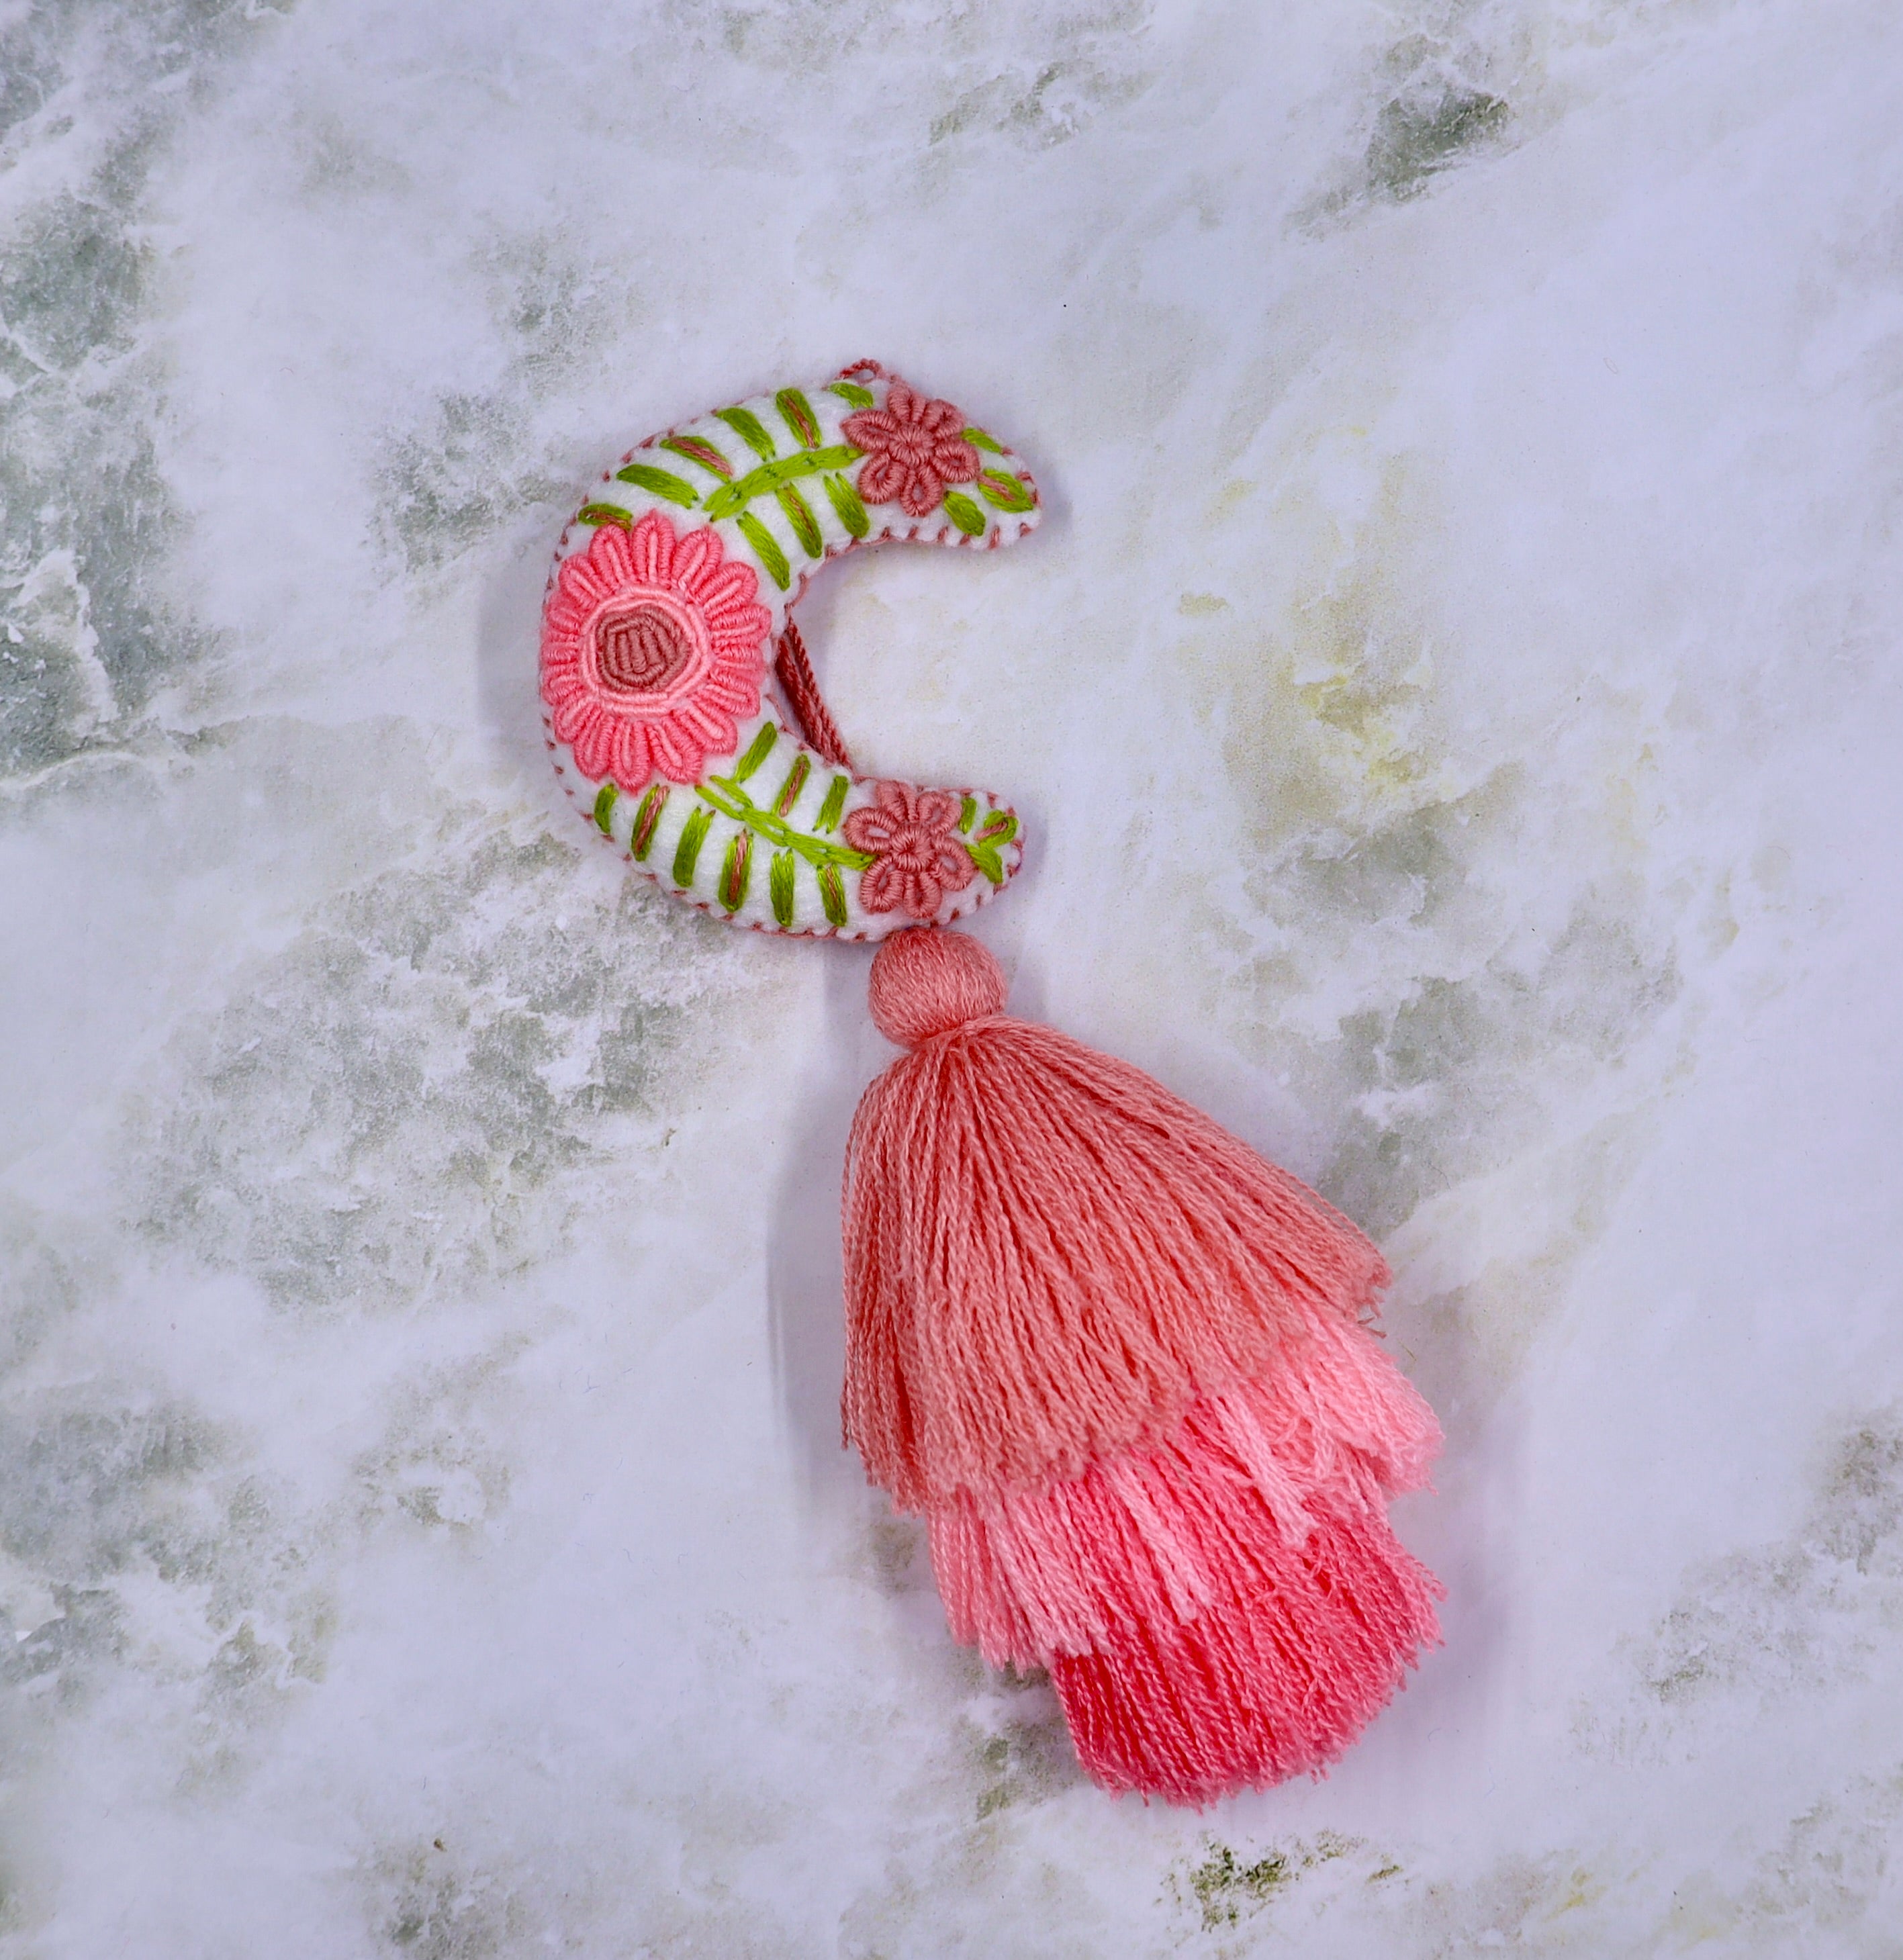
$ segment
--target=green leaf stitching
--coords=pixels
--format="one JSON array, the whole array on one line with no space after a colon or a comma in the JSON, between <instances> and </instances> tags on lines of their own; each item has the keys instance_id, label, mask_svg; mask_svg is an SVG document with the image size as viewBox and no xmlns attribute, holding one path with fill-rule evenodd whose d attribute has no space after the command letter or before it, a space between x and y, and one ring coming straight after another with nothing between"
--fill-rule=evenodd
<instances>
[{"instance_id":1,"label":"green leaf stitching","mask_svg":"<svg viewBox=\"0 0 1903 1960\"><path fill-rule=\"evenodd\" d=\"M824 470L837 469L858 459L864 452L842 444L821 450L806 451L759 466L742 478L723 487L709 497L705 509L710 520L718 521L742 509L753 498L800 478Z\"/></svg>"},{"instance_id":2,"label":"green leaf stitching","mask_svg":"<svg viewBox=\"0 0 1903 1960\"><path fill-rule=\"evenodd\" d=\"M842 774L835 777L829 788L814 822L814 830L822 833L829 832L837 827L850 785L849 778Z\"/></svg>"},{"instance_id":3,"label":"green leaf stitching","mask_svg":"<svg viewBox=\"0 0 1903 1960\"><path fill-rule=\"evenodd\" d=\"M736 912L745 902L749 880L752 834L743 829L735 835L728 845L718 889L720 902L730 914Z\"/></svg>"},{"instance_id":4,"label":"green leaf stitching","mask_svg":"<svg viewBox=\"0 0 1903 1960\"><path fill-rule=\"evenodd\" d=\"M1017 818L1009 812L994 812L979 829L975 840L963 846L977 867L994 886L1001 886L1006 878L1001 851L1017 834Z\"/></svg>"},{"instance_id":5,"label":"green leaf stitching","mask_svg":"<svg viewBox=\"0 0 1903 1960\"><path fill-rule=\"evenodd\" d=\"M969 426L962 431L963 440L991 453L1002 455L1006 453L1003 447L981 428Z\"/></svg>"},{"instance_id":6,"label":"green leaf stitching","mask_svg":"<svg viewBox=\"0 0 1903 1960\"><path fill-rule=\"evenodd\" d=\"M988 846L967 844L963 847L975 866L994 886L1001 886L1005 876L1001 855L998 851Z\"/></svg>"},{"instance_id":7,"label":"green leaf stitching","mask_svg":"<svg viewBox=\"0 0 1903 1960\"><path fill-rule=\"evenodd\" d=\"M716 417L731 428L755 453L764 460L771 460L778 453L775 443L756 416L745 407L735 407L715 411Z\"/></svg>"},{"instance_id":8,"label":"green leaf stitching","mask_svg":"<svg viewBox=\"0 0 1903 1960\"><path fill-rule=\"evenodd\" d=\"M679 841L672 868L674 883L683 889L692 889L699 854L714 813L711 809L696 808L689 814Z\"/></svg>"},{"instance_id":9,"label":"green leaf stitching","mask_svg":"<svg viewBox=\"0 0 1903 1960\"><path fill-rule=\"evenodd\" d=\"M988 470L979 473L976 486L986 501L999 509L1012 512L1026 512L1034 507L1034 500L1026 485L1017 477L1003 471Z\"/></svg>"},{"instance_id":10,"label":"green leaf stitching","mask_svg":"<svg viewBox=\"0 0 1903 1960\"><path fill-rule=\"evenodd\" d=\"M631 463L616 472L618 479L635 485L656 495L688 508L699 502L699 494L693 487L673 473L648 465Z\"/></svg>"},{"instance_id":11,"label":"green leaf stitching","mask_svg":"<svg viewBox=\"0 0 1903 1960\"><path fill-rule=\"evenodd\" d=\"M947 491L944 499L944 508L955 525L967 536L977 536L984 532L987 521L982 512L968 498L956 492Z\"/></svg>"},{"instance_id":12,"label":"green leaf stitching","mask_svg":"<svg viewBox=\"0 0 1903 1960\"><path fill-rule=\"evenodd\" d=\"M741 512L737 520L738 527L780 590L785 590L790 584L790 567L783 550L763 524L749 512Z\"/></svg>"},{"instance_id":13,"label":"green leaf stitching","mask_svg":"<svg viewBox=\"0 0 1903 1960\"><path fill-rule=\"evenodd\" d=\"M659 822L669 797L670 784L658 782L648 789L637 810L630 837L630 851L635 861L645 862Z\"/></svg>"},{"instance_id":14,"label":"green leaf stitching","mask_svg":"<svg viewBox=\"0 0 1903 1960\"><path fill-rule=\"evenodd\" d=\"M696 793L713 810L764 837L776 847L792 851L819 869L829 867L863 870L874 861L871 856L796 830L775 813L754 803L744 791L730 778L716 775L705 779L696 785Z\"/></svg>"},{"instance_id":15,"label":"green leaf stitching","mask_svg":"<svg viewBox=\"0 0 1903 1960\"><path fill-rule=\"evenodd\" d=\"M724 453L705 438L692 435L683 437L671 436L662 439L659 446L697 464L723 481L730 479L734 471Z\"/></svg>"},{"instance_id":16,"label":"green leaf stitching","mask_svg":"<svg viewBox=\"0 0 1903 1960\"><path fill-rule=\"evenodd\" d=\"M583 506L578 514L577 521L598 527L607 524L617 525L624 529L631 529L633 520L630 513L622 507L601 502L591 502Z\"/></svg>"},{"instance_id":17,"label":"green leaf stitching","mask_svg":"<svg viewBox=\"0 0 1903 1960\"><path fill-rule=\"evenodd\" d=\"M734 771L733 781L743 782L756 772L765 761L775 744L780 731L775 724L769 721L759 731Z\"/></svg>"},{"instance_id":18,"label":"green leaf stitching","mask_svg":"<svg viewBox=\"0 0 1903 1960\"><path fill-rule=\"evenodd\" d=\"M769 892L774 917L781 927L789 928L794 924L796 859L791 851L780 851L773 854L769 867Z\"/></svg>"},{"instance_id":19,"label":"green leaf stitching","mask_svg":"<svg viewBox=\"0 0 1903 1960\"><path fill-rule=\"evenodd\" d=\"M843 928L848 922L848 915L842 880L837 868L831 866L821 869L817 877L826 915L829 923L836 928Z\"/></svg>"},{"instance_id":20,"label":"green leaf stitching","mask_svg":"<svg viewBox=\"0 0 1903 1960\"><path fill-rule=\"evenodd\" d=\"M804 750L798 752L775 800L773 808L775 814L783 818L788 816L798 800L810 774L811 764L809 755Z\"/></svg>"},{"instance_id":21,"label":"green leaf stitching","mask_svg":"<svg viewBox=\"0 0 1903 1960\"><path fill-rule=\"evenodd\" d=\"M777 393L775 402L781 416L803 447L810 450L819 446L820 431L810 404L803 393L796 387L786 387Z\"/></svg>"},{"instance_id":22,"label":"green leaf stitching","mask_svg":"<svg viewBox=\"0 0 1903 1960\"><path fill-rule=\"evenodd\" d=\"M618 787L612 782L606 782L600 787L595 800L593 813L593 820L604 836L612 836L612 815L619 794Z\"/></svg>"},{"instance_id":23,"label":"green leaf stitching","mask_svg":"<svg viewBox=\"0 0 1903 1960\"><path fill-rule=\"evenodd\" d=\"M841 380L829 384L829 390L856 409L867 409L876 406L876 399L871 392L860 384Z\"/></svg>"},{"instance_id":24,"label":"green leaf stitching","mask_svg":"<svg viewBox=\"0 0 1903 1960\"><path fill-rule=\"evenodd\" d=\"M784 484L776 490L776 500L808 555L816 558L824 555L823 539L813 514L795 486Z\"/></svg>"},{"instance_id":25,"label":"green leaf stitching","mask_svg":"<svg viewBox=\"0 0 1903 1960\"><path fill-rule=\"evenodd\" d=\"M864 505L854 486L844 477L829 473L823 479L823 486L836 514L850 535L856 539L864 539L870 533L870 520Z\"/></svg>"}]
</instances>

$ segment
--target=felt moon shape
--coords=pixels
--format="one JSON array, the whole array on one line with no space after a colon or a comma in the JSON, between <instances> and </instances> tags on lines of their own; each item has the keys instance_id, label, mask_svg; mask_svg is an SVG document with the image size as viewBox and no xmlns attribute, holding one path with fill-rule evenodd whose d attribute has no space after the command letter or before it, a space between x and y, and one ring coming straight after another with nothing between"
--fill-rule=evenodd
<instances>
[{"instance_id":1,"label":"felt moon shape","mask_svg":"<svg viewBox=\"0 0 1903 1960\"><path fill-rule=\"evenodd\" d=\"M622 458L562 533L546 594L539 677L547 743L563 785L585 818L655 883L718 918L768 932L866 940L964 916L1002 887L1022 862L1023 837L1017 815L989 791L928 788L856 773L821 699L791 608L820 565L858 546L896 539L984 549L1014 542L1039 520L1039 495L1029 471L1013 452L953 407L866 361L826 382L758 396L648 438Z\"/></svg>"}]
</instances>

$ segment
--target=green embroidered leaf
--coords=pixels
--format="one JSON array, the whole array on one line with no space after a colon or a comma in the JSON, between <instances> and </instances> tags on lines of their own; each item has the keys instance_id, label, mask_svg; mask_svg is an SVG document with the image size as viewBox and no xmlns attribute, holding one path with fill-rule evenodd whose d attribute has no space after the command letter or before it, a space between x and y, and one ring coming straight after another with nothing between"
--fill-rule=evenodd
<instances>
[{"instance_id":1,"label":"green embroidered leaf","mask_svg":"<svg viewBox=\"0 0 1903 1960\"><path fill-rule=\"evenodd\" d=\"M871 855L794 829L778 815L753 803L743 787L730 778L715 775L696 784L696 794L712 810L764 837L775 847L791 850L818 868L828 866L863 870L874 861Z\"/></svg>"},{"instance_id":2,"label":"green embroidered leaf","mask_svg":"<svg viewBox=\"0 0 1903 1960\"><path fill-rule=\"evenodd\" d=\"M716 446L701 438L693 436L670 437L663 438L659 446L699 465L722 480L731 479L732 468L724 455Z\"/></svg>"},{"instance_id":3,"label":"green embroidered leaf","mask_svg":"<svg viewBox=\"0 0 1903 1960\"><path fill-rule=\"evenodd\" d=\"M699 503L699 492L686 482L671 473L648 465L632 463L616 472L618 479L641 488L656 495L688 508Z\"/></svg>"},{"instance_id":4,"label":"green embroidered leaf","mask_svg":"<svg viewBox=\"0 0 1903 1960\"><path fill-rule=\"evenodd\" d=\"M613 813L619 794L617 786L612 782L603 783L598 791L593 811L593 820L604 836L612 836L611 822Z\"/></svg>"},{"instance_id":5,"label":"green embroidered leaf","mask_svg":"<svg viewBox=\"0 0 1903 1960\"><path fill-rule=\"evenodd\" d=\"M982 511L966 497L956 492L947 491L944 499L944 508L954 524L967 536L975 536L982 534L986 527L986 520Z\"/></svg>"},{"instance_id":6,"label":"green embroidered leaf","mask_svg":"<svg viewBox=\"0 0 1903 1960\"><path fill-rule=\"evenodd\" d=\"M842 876L837 867L828 866L820 869L817 877L825 912L829 922L836 928L843 928L848 922L848 915Z\"/></svg>"},{"instance_id":7,"label":"green embroidered leaf","mask_svg":"<svg viewBox=\"0 0 1903 1960\"><path fill-rule=\"evenodd\" d=\"M823 478L823 486L836 514L850 535L856 539L864 539L870 533L870 520L864 504L854 485L843 477L829 473Z\"/></svg>"},{"instance_id":8,"label":"green embroidered leaf","mask_svg":"<svg viewBox=\"0 0 1903 1960\"><path fill-rule=\"evenodd\" d=\"M794 923L796 858L790 850L775 853L769 866L769 895L775 918L782 928L791 928Z\"/></svg>"},{"instance_id":9,"label":"green embroidered leaf","mask_svg":"<svg viewBox=\"0 0 1903 1960\"><path fill-rule=\"evenodd\" d=\"M960 833L969 833L975 818L977 808L976 799L967 794L961 799L961 813L957 828Z\"/></svg>"},{"instance_id":10,"label":"green embroidered leaf","mask_svg":"<svg viewBox=\"0 0 1903 1960\"><path fill-rule=\"evenodd\" d=\"M1005 876L1001 851L1016 836L1018 829L1018 819L1010 812L994 811L979 828L975 840L963 846L978 868L994 886L1002 885Z\"/></svg>"},{"instance_id":11,"label":"green embroidered leaf","mask_svg":"<svg viewBox=\"0 0 1903 1960\"><path fill-rule=\"evenodd\" d=\"M759 731L733 772L732 780L737 782L744 782L761 766L775 746L780 731L775 724L769 721Z\"/></svg>"},{"instance_id":12,"label":"green embroidered leaf","mask_svg":"<svg viewBox=\"0 0 1903 1960\"><path fill-rule=\"evenodd\" d=\"M785 590L790 584L790 567L783 550L766 528L751 513L742 512L737 519L738 527L780 590Z\"/></svg>"},{"instance_id":13,"label":"green embroidered leaf","mask_svg":"<svg viewBox=\"0 0 1903 1960\"><path fill-rule=\"evenodd\" d=\"M828 833L837 827L850 785L849 778L844 775L836 775L829 788L814 822L814 829L819 833Z\"/></svg>"},{"instance_id":14,"label":"green embroidered leaf","mask_svg":"<svg viewBox=\"0 0 1903 1960\"><path fill-rule=\"evenodd\" d=\"M1001 455L1006 453L1003 447L982 430L975 427L968 427L961 432L964 441L990 453Z\"/></svg>"},{"instance_id":15,"label":"green embroidered leaf","mask_svg":"<svg viewBox=\"0 0 1903 1960\"><path fill-rule=\"evenodd\" d=\"M728 845L718 888L718 900L730 914L737 911L746 899L749 879L752 832L742 829Z\"/></svg>"},{"instance_id":16,"label":"green embroidered leaf","mask_svg":"<svg viewBox=\"0 0 1903 1960\"><path fill-rule=\"evenodd\" d=\"M607 524L617 525L625 529L631 529L633 520L630 513L622 507L606 503L591 502L583 506L578 514L577 521L597 527Z\"/></svg>"},{"instance_id":17,"label":"green embroidered leaf","mask_svg":"<svg viewBox=\"0 0 1903 1960\"><path fill-rule=\"evenodd\" d=\"M829 390L855 408L861 409L871 409L876 406L876 398L870 390L859 384L841 380L829 384Z\"/></svg>"},{"instance_id":18,"label":"green embroidered leaf","mask_svg":"<svg viewBox=\"0 0 1903 1960\"><path fill-rule=\"evenodd\" d=\"M994 848L983 845L966 844L963 847L975 866L994 886L1002 886L1005 875L1000 854Z\"/></svg>"},{"instance_id":19,"label":"green embroidered leaf","mask_svg":"<svg viewBox=\"0 0 1903 1960\"><path fill-rule=\"evenodd\" d=\"M807 397L797 387L786 387L777 393L775 403L782 417L804 447L810 450L819 447L821 431Z\"/></svg>"},{"instance_id":20,"label":"green embroidered leaf","mask_svg":"<svg viewBox=\"0 0 1903 1960\"><path fill-rule=\"evenodd\" d=\"M709 497L705 509L710 519L717 522L738 511L754 498L802 477L839 467L857 460L863 452L843 444L819 450L806 451L759 466L741 479L725 485Z\"/></svg>"},{"instance_id":21,"label":"green embroidered leaf","mask_svg":"<svg viewBox=\"0 0 1903 1960\"><path fill-rule=\"evenodd\" d=\"M1013 512L1025 512L1034 508L1034 499L1020 479L1003 471L988 470L981 472L977 480L977 487L986 501L999 509Z\"/></svg>"},{"instance_id":22,"label":"green embroidered leaf","mask_svg":"<svg viewBox=\"0 0 1903 1960\"><path fill-rule=\"evenodd\" d=\"M734 407L716 411L716 418L729 425L761 459L771 460L778 453L772 439L755 415L744 407Z\"/></svg>"},{"instance_id":23,"label":"green embroidered leaf","mask_svg":"<svg viewBox=\"0 0 1903 1960\"><path fill-rule=\"evenodd\" d=\"M791 812L803 790L810 771L810 759L804 751L797 754L773 805L774 814L783 819Z\"/></svg>"},{"instance_id":24,"label":"green embroidered leaf","mask_svg":"<svg viewBox=\"0 0 1903 1960\"><path fill-rule=\"evenodd\" d=\"M684 890L692 889L699 854L715 813L709 808L697 807L689 815L680 836L672 867L673 882Z\"/></svg>"},{"instance_id":25,"label":"green embroidered leaf","mask_svg":"<svg viewBox=\"0 0 1903 1960\"><path fill-rule=\"evenodd\" d=\"M649 788L638 809L630 838L631 854L636 861L644 863L670 793L670 785L661 782Z\"/></svg>"},{"instance_id":26,"label":"green embroidered leaf","mask_svg":"<svg viewBox=\"0 0 1903 1960\"><path fill-rule=\"evenodd\" d=\"M824 541L813 513L797 488L790 485L782 485L776 492L776 499L808 555L816 558L824 555Z\"/></svg>"}]
</instances>

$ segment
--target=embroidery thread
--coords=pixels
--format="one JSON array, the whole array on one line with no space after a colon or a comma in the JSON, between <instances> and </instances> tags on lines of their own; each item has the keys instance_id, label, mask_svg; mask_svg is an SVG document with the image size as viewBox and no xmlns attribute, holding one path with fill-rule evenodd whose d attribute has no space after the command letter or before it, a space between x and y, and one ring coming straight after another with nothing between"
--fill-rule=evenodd
<instances>
[{"instance_id":1,"label":"embroidery thread","mask_svg":"<svg viewBox=\"0 0 1903 1960\"><path fill-rule=\"evenodd\" d=\"M628 530L607 523L597 530L586 552L563 562L549 603L543 641L541 689L557 738L568 744L583 775L638 791L658 773L679 784L695 781L711 757L732 751L740 722L757 711L761 695L756 645L771 617L755 600L756 578L749 567L726 560L718 533L705 527L681 536L657 511L650 511Z\"/></svg>"},{"instance_id":2,"label":"embroidery thread","mask_svg":"<svg viewBox=\"0 0 1903 1960\"><path fill-rule=\"evenodd\" d=\"M913 921L928 921L935 915L946 892L959 891L969 884L977 870L972 855L956 835L961 801L944 791L918 791L905 784L883 781L877 788L875 807L855 811L842 826L847 842L868 858L858 884L860 902L870 913L901 912Z\"/></svg>"},{"instance_id":3,"label":"embroidery thread","mask_svg":"<svg viewBox=\"0 0 1903 1960\"><path fill-rule=\"evenodd\" d=\"M945 498L945 485L972 481L979 473L979 459L974 447L963 435L964 418L949 402L922 397L899 380L892 382L883 407L867 407L847 418L842 427L848 440L869 454L856 482L858 495L868 504L896 501L909 515L924 517ZM975 536L984 528L982 518L975 528L960 521L960 528Z\"/></svg>"},{"instance_id":4,"label":"embroidery thread","mask_svg":"<svg viewBox=\"0 0 1903 1960\"><path fill-rule=\"evenodd\" d=\"M982 791L931 791L858 774L788 611L816 568L844 552L892 539L992 549L1020 537L1040 516L1033 477L1021 460L950 403L863 361L815 386L788 385L648 438L602 473L603 492L581 502L558 553L546 604L542 685L549 740L558 772L594 829L655 882L720 918L760 931L878 938L925 916L949 923L1001 888L1023 861L1019 819ZM896 799L949 797L963 825L945 830L941 801L903 806L933 812L934 828L893 827ZM871 813L877 849L856 844L847 828L861 811Z\"/></svg>"}]
</instances>

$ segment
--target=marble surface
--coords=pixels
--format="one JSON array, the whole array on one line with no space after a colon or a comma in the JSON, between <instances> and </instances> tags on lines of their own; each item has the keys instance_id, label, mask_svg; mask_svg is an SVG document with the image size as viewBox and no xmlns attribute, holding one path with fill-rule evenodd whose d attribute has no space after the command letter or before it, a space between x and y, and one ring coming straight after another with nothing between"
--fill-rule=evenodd
<instances>
[{"instance_id":1,"label":"marble surface","mask_svg":"<svg viewBox=\"0 0 1903 1960\"><path fill-rule=\"evenodd\" d=\"M0 1816L0 1952L10 1956L883 1956L1892 1955L1903 1950L1903 1390L1896 1271L1903 228L1903 21L1885 0L1564 0L1151 5L1141 0L731 0L731 4L11 0L1 9L0 1009L0 1638L8 1672ZM1028 816L1028 869L980 924L1029 1012L1151 1068L1365 1220L1396 1265L1390 1338L1448 1428L1440 1488L1396 1516L1450 1586L1444 1647L1335 1774L1195 1815L1108 1800L1080 1779L1047 1688L994 1679L947 1639L921 1544L837 1449L837 1163L854 1099L886 1054L864 1015L864 952L749 940L660 901L580 832L540 753L532 657L546 554L578 485L625 441L711 403L868 354L900 367L1018 441L1048 491L1049 522L1010 555L862 554L802 608L841 723L880 770L995 783Z\"/></svg>"}]
</instances>

